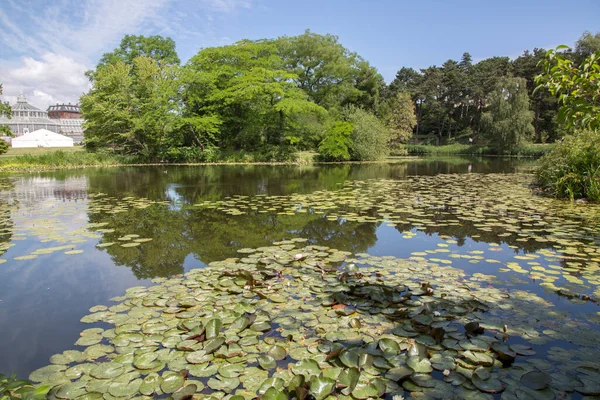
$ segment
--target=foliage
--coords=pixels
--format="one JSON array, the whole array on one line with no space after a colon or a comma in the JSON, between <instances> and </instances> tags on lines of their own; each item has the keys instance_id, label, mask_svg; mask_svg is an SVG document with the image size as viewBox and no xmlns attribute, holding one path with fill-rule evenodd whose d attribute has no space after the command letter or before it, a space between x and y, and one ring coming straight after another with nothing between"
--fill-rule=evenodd
<instances>
[{"instance_id":1,"label":"foliage","mask_svg":"<svg viewBox=\"0 0 600 400\"><path fill-rule=\"evenodd\" d=\"M535 48L533 52L525 51L523 54L513 61L513 72L514 76L526 79L527 83L527 89L530 101L530 109L533 113L533 124L535 131L534 140L539 143L549 142L553 142L563 137L564 133L557 122L557 117L558 104L555 96L550 93L547 89L536 90L535 78L541 71L539 63L545 56L546 52L542 49Z\"/></svg>"},{"instance_id":2,"label":"foliage","mask_svg":"<svg viewBox=\"0 0 600 400\"><path fill-rule=\"evenodd\" d=\"M163 66L169 66L179 65L180 61L176 51L176 44L171 38L167 38L157 35L153 36L133 35L125 35L121 41L120 46L112 52L104 54L100 60L97 69L99 69L103 66L116 64L122 62L126 64L133 65L136 58L141 57L147 57L155 60L158 65Z\"/></svg>"},{"instance_id":3,"label":"foliage","mask_svg":"<svg viewBox=\"0 0 600 400\"><path fill-rule=\"evenodd\" d=\"M539 62L543 72L535 78L539 88L545 88L553 95L557 96L560 107L558 118L570 130L578 129L585 130L600 130L600 50L584 58L578 66L574 61L557 50L568 49L568 46L559 46L556 50L552 49L547 52L545 58Z\"/></svg>"},{"instance_id":4,"label":"foliage","mask_svg":"<svg viewBox=\"0 0 600 400\"><path fill-rule=\"evenodd\" d=\"M563 142L557 144L555 149L542 159L540 167L536 173L538 182L547 190L557 197L573 199L586 198L591 201L600 202L600 132L585 131L575 135L571 135L565 138Z\"/></svg>"},{"instance_id":5,"label":"foliage","mask_svg":"<svg viewBox=\"0 0 600 400\"><path fill-rule=\"evenodd\" d=\"M271 41L242 41L229 46L203 49L191 59L187 67L185 96L186 110L183 121L193 121L194 126L205 125L204 139L222 146L246 150L256 150L268 146L294 147L306 139L299 123L303 117L310 115L321 117L327 113L323 108L309 100L305 92L298 88L294 82L296 75L283 69L283 63L277 52L276 44Z\"/></svg>"},{"instance_id":6,"label":"foliage","mask_svg":"<svg viewBox=\"0 0 600 400\"><path fill-rule=\"evenodd\" d=\"M179 72L176 66L160 66L153 58L142 56L134 58L132 66L121 61L101 67L91 76L93 87L89 92L81 97L81 109L85 120L85 143L90 149L103 148L112 148L124 154L138 154L152 161L161 150L172 145L174 140L173 133L179 126L178 78Z\"/></svg>"},{"instance_id":7,"label":"foliage","mask_svg":"<svg viewBox=\"0 0 600 400\"><path fill-rule=\"evenodd\" d=\"M283 62L283 68L295 75L294 81L298 87L304 91L310 100L327 109L337 108L350 103L373 108L378 98L379 91L385 84L380 74L356 53L351 52L339 43L337 37L333 35L321 35L313 33L308 30L304 34L293 37L281 37L276 42L279 54Z\"/></svg>"},{"instance_id":8,"label":"foliage","mask_svg":"<svg viewBox=\"0 0 600 400\"><path fill-rule=\"evenodd\" d=\"M593 35L590 31L585 31L579 39L576 44L574 52L576 62L581 65L587 57L597 52L600 52L600 31Z\"/></svg>"},{"instance_id":9,"label":"foliage","mask_svg":"<svg viewBox=\"0 0 600 400\"><path fill-rule=\"evenodd\" d=\"M359 161L372 161L384 159L389 153L389 147L390 133L386 126L373 114L367 111L353 106L349 106L342 111L346 121L352 123L353 129L351 136L352 146L350 153L352 160Z\"/></svg>"},{"instance_id":10,"label":"foliage","mask_svg":"<svg viewBox=\"0 0 600 400\"><path fill-rule=\"evenodd\" d=\"M5 141L1 139L0 140L0 155L4 154L5 153L9 150L9 144Z\"/></svg>"},{"instance_id":11,"label":"foliage","mask_svg":"<svg viewBox=\"0 0 600 400\"><path fill-rule=\"evenodd\" d=\"M25 169L45 169L77 167L115 165L132 164L140 161L133 157L128 157L112 154L105 151L91 152L81 151L75 152L69 151L57 150L52 152L37 154L33 151L31 153L12 157L6 157L0 158L0 171L5 171Z\"/></svg>"},{"instance_id":12,"label":"foliage","mask_svg":"<svg viewBox=\"0 0 600 400\"><path fill-rule=\"evenodd\" d=\"M499 155L498 150L490 146L474 145L470 145L455 143L456 144L437 146L433 145L409 144L405 146L409 155L427 155L442 154L465 155L474 155L478 156L491 155ZM511 150L513 151L509 154L504 153L504 155L539 158L553 150L556 144L523 144Z\"/></svg>"},{"instance_id":13,"label":"foliage","mask_svg":"<svg viewBox=\"0 0 600 400\"><path fill-rule=\"evenodd\" d=\"M533 114L529 109L529 101L527 93L526 82L523 78L502 78L497 84L495 89L490 96L488 110L482 115L482 123L486 128L486 134L492 145L502 153L510 153L522 143L528 141L533 137L534 131L532 124Z\"/></svg>"},{"instance_id":14,"label":"foliage","mask_svg":"<svg viewBox=\"0 0 600 400\"><path fill-rule=\"evenodd\" d=\"M0 101L0 115L4 115L9 118L11 117L11 107L8 102L4 102ZM5 125L0 125L0 135L11 136L13 135L9 127ZM0 142L0 155L7 151L7 145ZM0 97L3 93L3 88L1 83L0 86Z\"/></svg>"},{"instance_id":15,"label":"foliage","mask_svg":"<svg viewBox=\"0 0 600 400\"><path fill-rule=\"evenodd\" d=\"M319 154L321 159L325 161L346 161L350 159L350 149L353 143L351 137L355 126L351 123L338 121L331 124L327 132L325 137L319 146Z\"/></svg>"},{"instance_id":16,"label":"foliage","mask_svg":"<svg viewBox=\"0 0 600 400\"><path fill-rule=\"evenodd\" d=\"M42 400L46 398L46 394L50 390L51 386L41 386L37 388L32 385L32 383L26 380L17 380L15 374L9 377L2 374L0 374L0 400L14 400L18 399L27 400Z\"/></svg>"},{"instance_id":17,"label":"foliage","mask_svg":"<svg viewBox=\"0 0 600 400\"><path fill-rule=\"evenodd\" d=\"M380 112L383 116L387 126L390 131L391 139L390 143L393 148L400 148L402 143L407 143L413 135L413 130L416 124L415 106L408 92L398 92L396 95L386 100Z\"/></svg>"}]
</instances>

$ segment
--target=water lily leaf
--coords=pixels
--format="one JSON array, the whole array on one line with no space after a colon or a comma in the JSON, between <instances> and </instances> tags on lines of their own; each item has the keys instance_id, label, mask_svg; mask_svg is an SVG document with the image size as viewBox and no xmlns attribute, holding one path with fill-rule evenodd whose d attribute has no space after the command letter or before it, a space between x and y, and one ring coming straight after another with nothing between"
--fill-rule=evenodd
<instances>
[{"instance_id":1,"label":"water lily leaf","mask_svg":"<svg viewBox=\"0 0 600 400\"><path fill-rule=\"evenodd\" d=\"M468 351L464 351L463 356L468 360L474 364L478 365L487 366L492 366L494 362L494 359L489 355L485 353Z\"/></svg>"},{"instance_id":2,"label":"water lily leaf","mask_svg":"<svg viewBox=\"0 0 600 400\"><path fill-rule=\"evenodd\" d=\"M340 374L338 378L338 384L343 387L347 387L350 393L352 392L356 386L358 382L360 377L360 373L358 368L345 368Z\"/></svg>"},{"instance_id":3,"label":"water lily leaf","mask_svg":"<svg viewBox=\"0 0 600 400\"><path fill-rule=\"evenodd\" d=\"M208 355L205 350L198 350L200 351L195 351L187 354L185 357L187 362L191 364L202 364L211 361L212 357L212 356Z\"/></svg>"},{"instance_id":4,"label":"water lily leaf","mask_svg":"<svg viewBox=\"0 0 600 400\"><path fill-rule=\"evenodd\" d=\"M259 398L262 400L288 400L289 397L287 393L279 390L273 387L271 387Z\"/></svg>"},{"instance_id":5,"label":"water lily leaf","mask_svg":"<svg viewBox=\"0 0 600 400\"><path fill-rule=\"evenodd\" d=\"M221 320L217 318L213 318L215 319L212 319L207 322L205 330L207 339L211 339L216 338L219 334L221 330L223 325Z\"/></svg>"},{"instance_id":6,"label":"water lily leaf","mask_svg":"<svg viewBox=\"0 0 600 400\"><path fill-rule=\"evenodd\" d=\"M368 368L373 365L374 361L374 359L373 355L366 353L361 353L359 357L358 364L358 365L361 369L366 368Z\"/></svg>"},{"instance_id":7,"label":"water lily leaf","mask_svg":"<svg viewBox=\"0 0 600 400\"><path fill-rule=\"evenodd\" d=\"M198 386L195 384L189 384L176 391L173 395L172 394L173 400L179 400L190 399L198 390Z\"/></svg>"},{"instance_id":8,"label":"water lily leaf","mask_svg":"<svg viewBox=\"0 0 600 400\"><path fill-rule=\"evenodd\" d=\"M433 369L429 360L425 358L421 358L418 356L410 356L407 360L407 365L417 373L429 373L433 371Z\"/></svg>"},{"instance_id":9,"label":"water lily leaf","mask_svg":"<svg viewBox=\"0 0 600 400\"><path fill-rule=\"evenodd\" d=\"M499 380L494 378L483 380L477 375L473 374L472 377L472 382L475 387L480 390L487 393L499 393L505 390L505 385Z\"/></svg>"},{"instance_id":10,"label":"water lily leaf","mask_svg":"<svg viewBox=\"0 0 600 400\"><path fill-rule=\"evenodd\" d=\"M218 372L221 377L226 378L235 378L239 377L240 373L244 371L244 366L240 364L227 364L220 367L219 366Z\"/></svg>"},{"instance_id":11,"label":"water lily leaf","mask_svg":"<svg viewBox=\"0 0 600 400\"><path fill-rule=\"evenodd\" d=\"M85 385L86 387L86 381L80 382L71 383L61 386L55 395L57 398L66 399L74 399L84 395L86 392Z\"/></svg>"},{"instance_id":12,"label":"water lily leaf","mask_svg":"<svg viewBox=\"0 0 600 400\"><path fill-rule=\"evenodd\" d=\"M262 368L266 370L275 368L276 366L276 360L272 357L268 355L262 355L257 358L257 360Z\"/></svg>"},{"instance_id":13,"label":"water lily leaf","mask_svg":"<svg viewBox=\"0 0 600 400\"><path fill-rule=\"evenodd\" d=\"M273 345L268 351L268 355L272 357L275 360L279 361L285 359L287 355L287 351L282 347L277 345Z\"/></svg>"},{"instance_id":14,"label":"water lily leaf","mask_svg":"<svg viewBox=\"0 0 600 400\"><path fill-rule=\"evenodd\" d=\"M130 382L125 382L113 381L108 387L108 392L112 395L116 397L133 397L133 395L137 393L142 383L142 379L136 379Z\"/></svg>"},{"instance_id":15,"label":"water lily leaf","mask_svg":"<svg viewBox=\"0 0 600 400\"><path fill-rule=\"evenodd\" d=\"M173 393L182 387L184 383L184 378L181 374L169 371L166 371L162 376L160 387L163 392L169 394Z\"/></svg>"},{"instance_id":16,"label":"water lily leaf","mask_svg":"<svg viewBox=\"0 0 600 400\"><path fill-rule=\"evenodd\" d=\"M355 388L352 392L352 396L357 399L361 399L376 398L381 397L385 392L386 387L384 383L379 379L375 379L368 383L361 383L357 384Z\"/></svg>"},{"instance_id":17,"label":"water lily leaf","mask_svg":"<svg viewBox=\"0 0 600 400\"><path fill-rule=\"evenodd\" d=\"M317 400L322 400L326 398L333 390L335 383L333 379L322 377L317 377L315 376L311 379L310 384L309 393Z\"/></svg>"},{"instance_id":18,"label":"water lily leaf","mask_svg":"<svg viewBox=\"0 0 600 400\"><path fill-rule=\"evenodd\" d=\"M90 371L90 375L95 378L100 379L113 379L121 375L125 372L125 368L119 364L107 363L103 363L98 365Z\"/></svg>"},{"instance_id":19,"label":"water lily leaf","mask_svg":"<svg viewBox=\"0 0 600 400\"><path fill-rule=\"evenodd\" d=\"M358 367L358 363L359 355L355 348L351 348L353 349L347 349L343 351L342 352L339 357L340 361L347 367L353 368L354 367Z\"/></svg>"},{"instance_id":20,"label":"water lily leaf","mask_svg":"<svg viewBox=\"0 0 600 400\"><path fill-rule=\"evenodd\" d=\"M317 362L311 359L305 359L292 366L292 372L297 375L302 375L309 376L314 375L318 376L321 372L321 368Z\"/></svg>"},{"instance_id":21,"label":"water lily leaf","mask_svg":"<svg viewBox=\"0 0 600 400\"><path fill-rule=\"evenodd\" d=\"M400 350L400 348L397 342L391 339L384 338L384 339L379 340L379 346L381 350L387 353L397 354Z\"/></svg>"},{"instance_id":22,"label":"water lily leaf","mask_svg":"<svg viewBox=\"0 0 600 400\"><path fill-rule=\"evenodd\" d=\"M521 376L520 383L526 386L531 389L536 390L540 390L546 388L549 383L551 382L552 378L547 374L542 372L536 371L530 371Z\"/></svg>"},{"instance_id":23,"label":"water lily leaf","mask_svg":"<svg viewBox=\"0 0 600 400\"><path fill-rule=\"evenodd\" d=\"M214 390L219 390L224 392L229 393L236 389L240 385L240 381L237 377L233 378L226 378L220 376L219 379L214 378L210 378L207 383L208 387Z\"/></svg>"},{"instance_id":24,"label":"water lily leaf","mask_svg":"<svg viewBox=\"0 0 600 400\"><path fill-rule=\"evenodd\" d=\"M402 366L398 367L395 367L388 370L385 376L387 378L391 380L396 382L401 381L414 374L414 370L411 368L407 366Z\"/></svg>"},{"instance_id":25,"label":"water lily leaf","mask_svg":"<svg viewBox=\"0 0 600 400\"><path fill-rule=\"evenodd\" d=\"M210 354L214 352L218 349L225 343L225 339L222 337L218 337L213 339L208 340L204 343L204 347L203 350L206 354Z\"/></svg>"},{"instance_id":26,"label":"water lily leaf","mask_svg":"<svg viewBox=\"0 0 600 400\"><path fill-rule=\"evenodd\" d=\"M135 357L133 361L133 365L138 369L142 370L146 370L156 368L161 363L155 360L158 358L158 354L153 352L149 352Z\"/></svg>"},{"instance_id":27,"label":"water lily leaf","mask_svg":"<svg viewBox=\"0 0 600 400\"><path fill-rule=\"evenodd\" d=\"M151 396L155 393L160 389L161 380L160 376L156 373L151 373L144 378L141 384L139 389L140 393L146 396Z\"/></svg>"},{"instance_id":28,"label":"water lily leaf","mask_svg":"<svg viewBox=\"0 0 600 400\"><path fill-rule=\"evenodd\" d=\"M283 379L278 378L274 377L272 377L263 381L258 390L258 394L261 395L265 393L269 388L274 388L277 390L281 390L283 387L285 383Z\"/></svg>"}]
</instances>

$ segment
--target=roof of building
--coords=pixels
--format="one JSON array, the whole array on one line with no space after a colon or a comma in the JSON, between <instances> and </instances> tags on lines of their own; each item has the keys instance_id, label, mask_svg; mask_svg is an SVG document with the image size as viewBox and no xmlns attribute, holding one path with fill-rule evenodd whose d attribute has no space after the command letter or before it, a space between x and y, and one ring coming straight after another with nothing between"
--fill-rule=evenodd
<instances>
[{"instance_id":1,"label":"roof of building","mask_svg":"<svg viewBox=\"0 0 600 400\"><path fill-rule=\"evenodd\" d=\"M17 102L16 104L11 106L13 112L16 111L38 111L42 112L44 111L28 103L26 98L23 94L22 91L17 98Z\"/></svg>"},{"instance_id":2,"label":"roof of building","mask_svg":"<svg viewBox=\"0 0 600 400\"><path fill-rule=\"evenodd\" d=\"M50 106L47 110L48 112L53 111L57 111L76 112L80 113L80 109L79 105L63 104L57 104L55 105Z\"/></svg>"}]
</instances>

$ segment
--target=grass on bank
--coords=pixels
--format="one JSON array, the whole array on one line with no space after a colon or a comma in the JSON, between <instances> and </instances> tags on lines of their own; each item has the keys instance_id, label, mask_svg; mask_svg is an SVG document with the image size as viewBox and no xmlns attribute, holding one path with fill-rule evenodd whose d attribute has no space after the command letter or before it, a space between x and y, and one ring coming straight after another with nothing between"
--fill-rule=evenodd
<instances>
[{"instance_id":1,"label":"grass on bank","mask_svg":"<svg viewBox=\"0 0 600 400\"><path fill-rule=\"evenodd\" d=\"M0 159L13 157L27 155L40 155L52 153L59 151L68 153L75 152L81 152L86 149L82 146L73 146L75 147L55 148L48 147L30 148L14 148L10 147L6 153L0 155Z\"/></svg>"},{"instance_id":2,"label":"grass on bank","mask_svg":"<svg viewBox=\"0 0 600 400\"><path fill-rule=\"evenodd\" d=\"M213 163L217 164L240 163L267 163L276 162L291 163L303 165L312 164L318 160L318 153L307 151L290 154L277 154L273 152L264 152L256 153L241 151L222 151L214 148L203 151L197 148L178 148L176 151L164 154L161 158L153 162L134 156L117 155L107 151L93 152L85 151L85 147L78 146L70 148L47 148L11 149L0 157L0 171L36 170L83 167L165 163L178 164L196 164ZM407 153L412 156L435 155L466 155L473 156L502 155L485 146L453 144L441 146L423 145L406 145ZM554 148L554 144L531 144L522 146L512 156L532 157L537 158L549 152ZM405 150L391 156L405 156Z\"/></svg>"},{"instance_id":3,"label":"grass on bank","mask_svg":"<svg viewBox=\"0 0 600 400\"><path fill-rule=\"evenodd\" d=\"M86 167L165 163L174 164L197 164L212 163L216 164L281 162L305 165L314 163L317 153L308 151L300 152L294 154L288 158L284 159L271 158L263 153L223 151L209 153L209 158L205 155L177 158L167 158L151 162L140 157L118 155L108 152L88 152L82 147L75 147L71 148L45 148L11 149L0 157L0 171L39 170L45 170L61 168L75 168Z\"/></svg>"},{"instance_id":4,"label":"grass on bank","mask_svg":"<svg viewBox=\"0 0 600 400\"><path fill-rule=\"evenodd\" d=\"M417 156L422 155L460 155L483 156L509 156L530 157L539 158L553 150L556 144L528 144L518 147L517 150L510 154L502 154L492 147L486 146L462 144L452 144L439 146L431 145L405 145L406 149L409 155Z\"/></svg>"}]
</instances>

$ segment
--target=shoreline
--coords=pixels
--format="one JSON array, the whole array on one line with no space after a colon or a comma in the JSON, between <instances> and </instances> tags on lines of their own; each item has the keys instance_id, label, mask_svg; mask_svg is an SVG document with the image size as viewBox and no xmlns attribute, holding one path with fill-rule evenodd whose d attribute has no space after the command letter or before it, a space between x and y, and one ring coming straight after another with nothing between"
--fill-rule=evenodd
<instances>
[{"instance_id":1,"label":"shoreline","mask_svg":"<svg viewBox=\"0 0 600 400\"><path fill-rule=\"evenodd\" d=\"M6 174L24 172L43 172L59 170L66 170L94 168L135 167L145 167L202 166L222 166L226 165L237 166L241 165L282 166L299 166L326 165L365 164L377 164L396 163L408 161L423 160L430 158L440 159L454 157L467 158L496 158L519 159L519 158L532 160L538 158L533 156L513 155L489 155L455 154L438 153L436 154L427 154L400 156L392 156L382 160L366 161L336 161L338 162L324 161L298 162L296 161L253 161L249 162L235 161L223 161L191 163L124 163L94 164L80 165L47 165L43 164L22 166L12 166L4 168L0 163L0 174Z\"/></svg>"}]
</instances>

